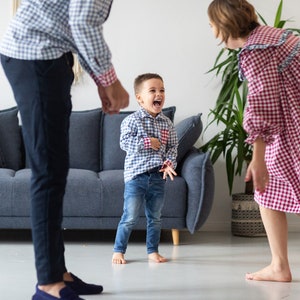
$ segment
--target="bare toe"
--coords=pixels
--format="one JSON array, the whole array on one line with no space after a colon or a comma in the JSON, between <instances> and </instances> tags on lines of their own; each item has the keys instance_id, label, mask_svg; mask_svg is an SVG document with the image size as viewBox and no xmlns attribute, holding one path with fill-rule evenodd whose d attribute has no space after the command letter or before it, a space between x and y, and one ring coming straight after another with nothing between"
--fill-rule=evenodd
<instances>
[{"instance_id":1,"label":"bare toe","mask_svg":"<svg viewBox=\"0 0 300 300\"><path fill-rule=\"evenodd\" d=\"M283 268L275 268L271 265L270 265L265 268L257 272L253 273L247 273L245 277L247 280L264 281L289 282L292 281L292 278L290 270L288 266Z\"/></svg>"},{"instance_id":2,"label":"bare toe","mask_svg":"<svg viewBox=\"0 0 300 300\"><path fill-rule=\"evenodd\" d=\"M159 263L162 263L167 261L167 259L159 254L160 253L155 252L148 255L149 260Z\"/></svg>"},{"instance_id":3,"label":"bare toe","mask_svg":"<svg viewBox=\"0 0 300 300\"><path fill-rule=\"evenodd\" d=\"M115 264L126 264L126 260L124 258L124 254L122 253L115 252L113 255L112 259L112 263Z\"/></svg>"}]
</instances>

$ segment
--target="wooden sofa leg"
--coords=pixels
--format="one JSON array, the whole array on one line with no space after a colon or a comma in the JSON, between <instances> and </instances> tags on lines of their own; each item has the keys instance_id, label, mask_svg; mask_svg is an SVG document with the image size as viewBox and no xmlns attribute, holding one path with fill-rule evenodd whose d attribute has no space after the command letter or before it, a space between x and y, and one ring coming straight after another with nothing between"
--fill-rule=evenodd
<instances>
[{"instance_id":1,"label":"wooden sofa leg","mask_svg":"<svg viewBox=\"0 0 300 300\"><path fill-rule=\"evenodd\" d=\"M179 245L179 230L177 229L172 229L172 235L173 245Z\"/></svg>"}]
</instances>

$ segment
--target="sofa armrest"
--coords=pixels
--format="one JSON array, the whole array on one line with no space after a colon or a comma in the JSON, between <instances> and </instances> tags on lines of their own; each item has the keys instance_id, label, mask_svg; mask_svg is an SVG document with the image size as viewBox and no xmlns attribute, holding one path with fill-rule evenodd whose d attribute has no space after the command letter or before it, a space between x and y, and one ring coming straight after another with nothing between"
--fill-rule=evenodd
<instances>
[{"instance_id":1,"label":"sofa armrest","mask_svg":"<svg viewBox=\"0 0 300 300\"><path fill-rule=\"evenodd\" d=\"M180 164L180 170L181 176L185 179L188 189L188 197L186 223L188 229L192 234L203 225L207 218L211 210L214 194L214 187L215 183L213 166L210 160L209 153L204 153L194 148L189 151Z\"/></svg>"}]
</instances>

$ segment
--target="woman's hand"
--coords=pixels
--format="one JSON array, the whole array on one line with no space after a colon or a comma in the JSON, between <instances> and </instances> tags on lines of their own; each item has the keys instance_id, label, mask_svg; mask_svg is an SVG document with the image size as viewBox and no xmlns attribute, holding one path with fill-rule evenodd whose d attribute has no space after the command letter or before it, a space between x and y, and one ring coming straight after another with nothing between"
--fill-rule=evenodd
<instances>
[{"instance_id":1,"label":"woman's hand","mask_svg":"<svg viewBox=\"0 0 300 300\"><path fill-rule=\"evenodd\" d=\"M246 182L251 180L252 178L254 189L260 193L263 193L269 183L269 176L265 161L265 151L266 145L262 138L257 138L255 142L253 144L253 157L247 169L245 180Z\"/></svg>"},{"instance_id":2,"label":"woman's hand","mask_svg":"<svg viewBox=\"0 0 300 300\"><path fill-rule=\"evenodd\" d=\"M260 193L264 192L269 182L269 175L266 166L265 162L260 161L252 160L247 169L245 180L246 182L251 180L252 178L254 189Z\"/></svg>"}]
</instances>

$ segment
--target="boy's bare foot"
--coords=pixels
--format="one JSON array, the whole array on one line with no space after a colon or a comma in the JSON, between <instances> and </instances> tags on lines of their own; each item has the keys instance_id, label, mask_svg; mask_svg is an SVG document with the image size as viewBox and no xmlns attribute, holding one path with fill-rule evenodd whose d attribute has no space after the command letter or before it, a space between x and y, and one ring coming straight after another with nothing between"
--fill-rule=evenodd
<instances>
[{"instance_id":1,"label":"boy's bare foot","mask_svg":"<svg viewBox=\"0 0 300 300\"><path fill-rule=\"evenodd\" d=\"M167 261L167 259L162 256L158 253L156 252L154 252L148 255L149 260L151 260L158 263L162 263Z\"/></svg>"},{"instance_id":2,"label":"boy's bare foot","mask_svg":"<svg viewBox=\"0 0 300 300\"><path fill-rule=\"evenodd\" d=\"M276 268L271 265L270 265L265 268L257 272L253 273L247 273L245 277L246 277L247 280L266 281L287 282L291 282L292 280L292 276L290 270L288 266L285 268L279 268L281 269Z\"/></svg>"},{"instance_id":3,"label":"boy's bare foot","mask_svg":"<svg viewBox=\"0 0 300 300\"><path fill-rule=\"evenodd\" d=\"M112 263L115 264L126 264L126 260L124 258L124 254L122 253L115 252L113 255L112 259Z\"/></svg>"}]
</instances>

